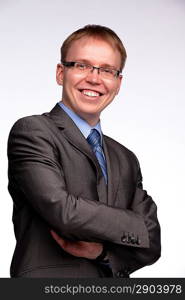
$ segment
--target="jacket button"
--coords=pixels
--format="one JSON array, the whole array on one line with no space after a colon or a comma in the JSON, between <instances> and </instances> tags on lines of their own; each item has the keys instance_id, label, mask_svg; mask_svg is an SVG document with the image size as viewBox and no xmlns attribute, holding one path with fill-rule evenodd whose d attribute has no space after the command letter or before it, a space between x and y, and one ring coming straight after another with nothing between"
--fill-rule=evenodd
<instances>
[{"instance_id":1,"label":"jacket button","mask_svg":"<svg viewBox=\"0 0 185 300\"><path fill-rule=\"evenodd\" d=\"M131 239L131 243L134 244L136 243L136 240L133 236Z\"/></svg>"},{"instance_id":2,"label":"jacket button","mask_svg":"<svg viewBox=\"0 0 185 300\"><path fill-rule=\"evenodd\" d=\"M117 272L116 275L117 278L129 278L129 274L127 270L121 270Z\"/></svg>"},{"instance_id":3,"label":"jacket button","mask_svg":"<svg viewBox=\"0 0 185 300\"><path fill-rule=\"evenodd\" d=\"M124 272L123 271L119 271L116 273L116 277L120 278L124 278L125 276L124 277Z\"/></svg>"},{"instance_id":4,"label":"jacket button","mask_svg":"<svg viewBox=\"0 0 185 300\"><path fill-rule=\"evenodd\" d=\"M140 237L137 237L136 244L139 245L141 244L141 242L139 238Z\"/></svg>"},{"instance_id":5,"label":"jacket button","mask_svg":"<svg viewBox=\"0 0 185 300\"><path fill-rule=\"evenodd\" d=\"M129 234L127 240L128 243L134 244L135 243L135 239L133 235Z\"/></svg>"},{"instance_id":6,"label":"jacket button","mask_svg":"<svg viewBox=\"0 0 185 300\"><path fill-rule=\"evenodd\" d=\"M126 243L127 241L127 236L124 234L121 238L122 243Z\"/></svg>"}]
</instances>

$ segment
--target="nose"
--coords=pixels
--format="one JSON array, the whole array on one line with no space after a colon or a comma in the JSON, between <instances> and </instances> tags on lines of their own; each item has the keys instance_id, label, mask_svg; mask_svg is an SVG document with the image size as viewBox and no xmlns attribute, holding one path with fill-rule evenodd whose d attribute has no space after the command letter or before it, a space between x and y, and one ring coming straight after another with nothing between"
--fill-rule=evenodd
<instances>
[{"instance_id":1,"label":"nose","mask_svg":"<svg viewBox=\"0 0 185 300\"><path fill-rule=\"evenodd\" d=\"M92 68L94 69L89 72L88 73L86 77L86 81L92 84L99 84L101 83L101 79L99 74L99 70L95 68Z\"/></svg>"}]
</instances>

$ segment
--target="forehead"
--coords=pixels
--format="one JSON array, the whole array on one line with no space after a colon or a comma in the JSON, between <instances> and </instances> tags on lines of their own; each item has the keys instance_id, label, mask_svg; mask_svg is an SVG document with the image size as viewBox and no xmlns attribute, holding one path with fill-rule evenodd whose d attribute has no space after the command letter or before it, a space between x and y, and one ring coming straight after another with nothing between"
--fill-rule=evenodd
<instances>
[{"instance_id":1,"label":"forehead","mask_svg":"<svg viewBox=\"0 0 185 300\"><path fill-rule=\"evenodd\" d=\"M71 61L86 60L93 64L96 64L101 65L106 64L114 66L117 68L120 68L121 62L121 56L118 50L115 48L108 42L104 40L96 38L90 37L84 37L72 42L72 43L67 53L66 59L67 61Z\"/></svg>"}]
</instances>

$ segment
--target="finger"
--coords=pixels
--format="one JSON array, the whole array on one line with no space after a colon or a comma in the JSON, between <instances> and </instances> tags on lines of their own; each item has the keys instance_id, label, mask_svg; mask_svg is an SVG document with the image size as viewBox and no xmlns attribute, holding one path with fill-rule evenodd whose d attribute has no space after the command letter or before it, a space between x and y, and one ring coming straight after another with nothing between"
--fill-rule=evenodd
<instances>
[{"instance_id":1,"label":"finger","mask_svg":"<svg viewBox=\"0 0 185 300\"><path fill-rule=\"evenodd\" d=\"M65 247L65 240L60 237L55 231L51 230L50 231L50 232L52 236L55 240L60 246Z\"/></svg>"}]
</instances>

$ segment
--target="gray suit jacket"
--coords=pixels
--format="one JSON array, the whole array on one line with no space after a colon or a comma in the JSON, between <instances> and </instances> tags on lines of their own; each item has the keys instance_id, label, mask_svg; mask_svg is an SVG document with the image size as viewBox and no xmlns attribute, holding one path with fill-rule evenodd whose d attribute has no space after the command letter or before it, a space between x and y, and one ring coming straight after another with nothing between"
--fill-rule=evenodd
<instances>
[{"instance_id":1,"label":"gray suit jacket","mask_svg":"<svg viewBox=\"0 0 185 300\"><path fill-rule=\"evenodd\" d=\"M156 212L156 206L152 199L142 187L142 178L138 161L135 155L125 147L107 136L103 135L103 147L107 162L108 185L105 184L104 178L98 162L87 141L70 118L57 104L50 113L22 118L15 123L10 133L8 144L9 172L9 191L14 201L13 219L16 241L16 246L11 266L11 277L106 277L101 266L95 261L72 256L61 249L51 236L50 229L54 229L58 234L67 239L102 242L106 243L110 263L115 277L126 277L134 271L146 265L154 263L160 256L160 229Z\"/></svg>"}]
</instances>

